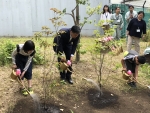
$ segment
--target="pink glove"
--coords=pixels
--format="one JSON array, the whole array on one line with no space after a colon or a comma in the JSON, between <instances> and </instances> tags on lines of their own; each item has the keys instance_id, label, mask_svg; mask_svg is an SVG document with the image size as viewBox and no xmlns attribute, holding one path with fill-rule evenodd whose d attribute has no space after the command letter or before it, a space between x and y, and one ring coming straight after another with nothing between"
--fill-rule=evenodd
<instances>
[{"instance_id":1,"label":"pink glove","mask_svg":"<svg viewBox=\"0 0 150 113\"><path fill-rule=\"evenodd\" d=\"M21 70L20 69L16 69L16 75L20 76L19 75L21 74Z\"/></svg>"},{"instance_id":2,"label":"pink glove","mask_svg":"<svg viewBox=\"0 0 150 113\"><path fill-rule=\"evenodd\" d=\"M127 73L129 75L133 74L132 73L131 70L128 70Z\"/></svg>"},{"instance_id":3,"label":"pink glove","mask_svg":"<svg viewBox=\"0 0 150 113\"><path fill-rule=\"evenodd\" d=\"M71 64L71 61L69 60L68 59L67 63L70 67Z\"/></svg>"}]
</instances>

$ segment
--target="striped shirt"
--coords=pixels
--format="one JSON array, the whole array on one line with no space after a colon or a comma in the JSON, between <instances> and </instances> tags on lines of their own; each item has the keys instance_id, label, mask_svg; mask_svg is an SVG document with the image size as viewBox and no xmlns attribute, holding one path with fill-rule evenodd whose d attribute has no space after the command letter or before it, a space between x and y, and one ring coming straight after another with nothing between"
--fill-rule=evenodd
<instances>
[{"instance_id":1,"label":"striped shirt","mask_svg":"<svg viewBox=\"0 0 150 113\"><path fill-rule=\"evenodd\" d=\"M17 47L12 53L12 63L15 64L16 64L16 59L15 58L17 54L18 53L25 56L29 56L28 59L28 60L23 70L26 71L29 67L32 60L33 56L30 56L34 51L33 52L29 54L25 52L24 53L23 46L25 44L19 44L19 48L20 50L21 51L17 52Z\"/></svg>"}]
</instances>

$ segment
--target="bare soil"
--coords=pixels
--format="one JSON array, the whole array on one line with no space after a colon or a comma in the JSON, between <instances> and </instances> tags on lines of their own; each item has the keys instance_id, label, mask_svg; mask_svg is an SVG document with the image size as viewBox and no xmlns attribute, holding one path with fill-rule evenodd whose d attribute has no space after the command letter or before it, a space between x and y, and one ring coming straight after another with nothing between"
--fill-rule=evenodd
<instances>
[{"instance_id":1,"label":"bare soil","mask_svg":"<svg viewBox=\"0 0 150 113\"><path fill-rule=\"evenodd\" d=\"M45 69L43 66L34 66L33 73L33 90L38 96L40 100L40 113L150 113L150 90L143 85L137 83L137 88L132 88L125 83L128 81L123 80L121 72L122 67L120 65L120 60L123 55L123 53L118 56L114 56L111 59L110 56L106 56L104 65L102 73L102 94L100 97L99 92L95 86L91 83L83 79L84 78L91 79L97 83L97 73L91 61L91 53L86 54L81 56L81 61L77 64L73 64L74 72L72 76L74 82L73 86L67 83L60 83L59 73L55 65L52 68L51 72L46 79L45 83L43 82L44 78L43 72ZM0 100L1 98L0 105L0 113L38 113L37 108L36 109L33 99L29 95L26 97L22 95L19 90L20 85L15 81L10 79L10 75L11 71L10 67L0 67ZM140 76L145 74L140 72L138 79L142 84L148 84L145 78ZM50 67L48 65L46 69Z\"/></svg>"},{"instance_id":2,"label":"bare soil","mask_svg":"<svg viewBox=\"0 0 150 113\"><path fill-rule=\"evenodd\" d=\"M101 96L99 96L99 92L94 85L84 80L82 80L82 77L88 77L96 81L97 80L93 79L97 77L94 74L91 69L91 65L87 63L83 62L74 65L75 70L80 69L76 74L73 74L74 85L66 84L61 84L57 86L55 91L53 91L54 95L55 96L52 96L46 100L46 104L47 105L43 104L43 92L40 87L42 87L40 83L42 83L42 78L40 79L36 78L36 77L32 80L36 80L35 84L33 87L35 91L35 93L39 96L40 100L41 107L41 113L149 113L150 107L149 109L150 104L149 100L150 98L150 94L149 89L148 89L144 87L139 84L137 84L137 88L133 88L129 87L126 83L126 81L122 80L121 76L111 79L110 77L103 86L102 84L102 92L103 92ZM37 113L36 108L32 99L30 96L25 97L20 94L18 90L17 92L12 91L11 95L10 93L6 95L1 99L3 100L7 96L12 99L16 99L12 101L14 101L14 106L10 109L10 106L8 106L9 110L8 113ZM60 83L59 78L59 73L56 73L55 77L56 81L56 82ZM13 82L13 87L17 87L17 84ZM37 67L34 71L39 68L41 67ZM35 85L39 85L39 89L37 86ZM6 100L5 103L9 103ZM86 71L83 70L86 69ZM120 81L117 80L120 79ZM84 74L79 74L82 73Z\"/></svg>"}]
</instances>

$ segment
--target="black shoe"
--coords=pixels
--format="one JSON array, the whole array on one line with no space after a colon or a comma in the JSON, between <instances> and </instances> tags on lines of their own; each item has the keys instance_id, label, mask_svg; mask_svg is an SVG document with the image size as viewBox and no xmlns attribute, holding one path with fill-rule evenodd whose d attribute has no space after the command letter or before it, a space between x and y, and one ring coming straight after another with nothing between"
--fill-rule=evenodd
<instances>
[{"instance_id":1,"label":"black shoe","mask_svg":"<svg viewBox=\"0 0 150 113\"><path fill-rule=\"evenodd\" d=\"M132 87L134 87L133 82L128 82L127 84Z\"/></svg>"},{"instance_id":2,"label":"black shoe","mask_svg":"<svg viewBox=\"0 0 150 113\"><path fill-rule=\"evenodd\" d=\"M69 79L67 80L69 84L73 84L73 83L72 79Z\"/></svg>"},{"instance_id":3,"label":"black shoe","mask_svg":"<svg viewBox=\"0 0 150 113\"><path fill-rule=\"evenodd\" d=\"M132 86L135 87L136 87L136 82L132 82Z\"/></svg>"}]
</instances>

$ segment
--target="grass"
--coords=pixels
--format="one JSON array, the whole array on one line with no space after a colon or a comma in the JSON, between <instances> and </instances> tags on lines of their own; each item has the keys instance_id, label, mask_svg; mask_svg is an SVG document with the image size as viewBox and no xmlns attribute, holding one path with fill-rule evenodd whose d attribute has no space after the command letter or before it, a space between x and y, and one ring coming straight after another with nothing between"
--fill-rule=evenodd
<instances>
[{"instance_id":1,"label":"grass","mask_svg":"<svg viewBox=\"0 0 150 113\"><path fill-rule=\"evenodd\" d=\"M91 59L91 54L90 52L93 47L94 47L95 41L96 38L87 38L83 37L82 39L81 37L81 49L79 50L87 52L84 54L86 55L81 55L81 62L84 61L91 60L90 57ZM105 62L108 62L108 64L106 63L106 65L109 65L111 63L112 63L113 67L111 68L116 69L122 68L121 67L120 59L121 59L123 55L121 54L121 55L112 57L112 61L110 62L109 61L110 57L108 55L107 57L105 61ZM46 53L46 59L49 59L46 61L50 63L54 56L53 57L54 51L53 53L52 46L53 38L47 37L49 38L42 38L42 40L47 40L47 41L51 46L47 48ZM3 44L6 40L9 41L7 40L13 41L14 44L23 43L27 40L32 39L32 37L30 38L26 38L20 37L22 38L0 38L0 43ZM141 72L139 73L142 78L144 77L145 79L149 78L149 70L148 72L149 68L149 66L150 65L146 64L140 67ZM149 42L142 42L140 43L141 47L141 55L146 47L147 47L148 43ZM38 41L36 41L33 39L35 43L36 46L42 51L45 49L41 48ZM126 49L126 45L125 45L126 43L124 38L122 41L123 43L123 47L125 51ZM118 59L114 61L113 59Z\"/></svg>"},{"instance_id":2,"label":"grass","mask_svg":"<svg viewBox=\"0 0 150 113\"><path fill-rule=\"evenodd\" d=\"M33 73L33 87L35 91L39 94L42 99L41 100L44 98L44 91L43 80L45 79L47 84L46 85L47 90L49 94L49 100L52 96L55 100L58 100L67 95L71 95L72 99L72 101L80 101L79 98L79 93L82 92L86 93L86 91L90 88L95 87L92 85L83 79L82 81L82 77L88 78L92 79L97 82L97 75L92 61L92 57L91 50L93 46L94 48L95 40L97 38L87 38L83 37L82 39L81 37L81 41L82 47L81 45L81 50L86 52L85 54L81 54L81 60L78 64L74 64L73 67L74 71L73 76L72 76L75 83L75 85L71 86L64 83L59 82L59 73L55 65L57 61L56 57L53 63L52 60L54 57L54 53L52 47L53 38L42 38L43 40L47 40L47 41L51 46L46 49L45 59L46 57L47 61L48 62L44 65L34 66ZM122 75L121 73L122 67L120 61L123 57L123 53L122 53L117 56L114 56L108 53L105 57L104 67L102 75L102 86L108 89L120 92L125 91L123 92L128 92L129 88L125 83L126 81L122 79ZM138 81L146 85L146 84L150 84L149 70L150 66L147 64L143 64L145 65L140 66L139 73ZM31 39L33 38L0 38L0 44L2 44L6 41L11 40L14 44L23 43L27 40ZM4 73L6 71L8 76L11 71L11 70L9 66L4 67L6 68L0 67L0 71ZM142 53L146 47L147 42L141 42L141 55ZM0 80L7 79L6 84L8 88L9 85L12 86L12 83L9 83L8 77L2 76ZM41 52L44 53L44 49L40 47L39 42L34 40L36 46L40 48ZM126 43L124 38L123 41L123 49L126 50ZM47 77L45 74L46 71L47 73L50 68L50 72ZM99 67L99 63L97 61L97 67ZM144 88L144 85L140 87ZM16 87L18 86L15 86L16 90L17 88ZM10 106L13 108L13 105ZM5 85L4 88L6 88ZM0 89L3 90L3 88Z\"/></svg>"}]
</instances>

